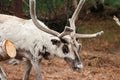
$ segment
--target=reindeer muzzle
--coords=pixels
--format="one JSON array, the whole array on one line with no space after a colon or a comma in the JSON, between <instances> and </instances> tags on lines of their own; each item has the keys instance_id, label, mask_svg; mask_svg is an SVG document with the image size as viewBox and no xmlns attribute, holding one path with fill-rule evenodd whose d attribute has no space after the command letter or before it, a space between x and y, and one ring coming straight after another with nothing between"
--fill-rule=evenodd
<instances>
[{"instance_id":1,"label":"reindeer muzzle","mask_svg":"<svg viewBox=\"0 0 120 80\"><path fill-rule=\"evenodd\" d=\"M73 70L77 71L83 68L83 64L79 62L76 62L76 61L69 58L64 58L64 59L70 66Z\"/></svg>"}]
</instances>

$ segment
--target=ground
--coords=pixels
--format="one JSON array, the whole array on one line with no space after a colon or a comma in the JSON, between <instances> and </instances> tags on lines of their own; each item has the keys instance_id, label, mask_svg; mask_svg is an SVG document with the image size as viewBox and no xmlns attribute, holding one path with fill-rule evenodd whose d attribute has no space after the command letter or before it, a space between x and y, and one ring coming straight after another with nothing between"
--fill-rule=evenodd
<instances>
[{"instance_id":1,"label":"ground","mask_svg":"<svg viewBox=\"0 0 120 80\"><path fill-rule=\"evenodd\" d=\"M64 60L55 58L55 59L47 61L48 60L43 60L41 64L40 63L40 68L42 72L42 74L43 80L120 80L120 52L118 51L117 51L113 54L109 53L94 51L82 51L80 54L81 59L84 65L84 68L78 71L77 72L72 70L69 66ZM2 61L0 63L4 69L7 75L7 80L22 80L23 73L25 65L25 62L23 61L18 65L11 65L6 62L8 61ZM34 75L34 71L33 68L30 74L30 80L36 80L36 76Z\"/></svg>"}]
</instances>

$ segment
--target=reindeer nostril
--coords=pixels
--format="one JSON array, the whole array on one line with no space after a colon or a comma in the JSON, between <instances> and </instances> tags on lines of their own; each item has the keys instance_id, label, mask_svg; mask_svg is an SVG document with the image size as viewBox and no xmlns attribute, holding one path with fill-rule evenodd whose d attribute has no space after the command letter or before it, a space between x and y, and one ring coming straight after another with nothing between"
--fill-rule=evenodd
<instances>
[{"instance_id":1,"label":"reindeer nostril","mask_svg":"<svg viewBox=\"0 0 120 80\"><path fill-rule=\"evenodd\" d=\"M76 70L79 70L83 68L83 65L81 64L79 64L73 67L75 71Z\"/></svg>"}]
</instances>

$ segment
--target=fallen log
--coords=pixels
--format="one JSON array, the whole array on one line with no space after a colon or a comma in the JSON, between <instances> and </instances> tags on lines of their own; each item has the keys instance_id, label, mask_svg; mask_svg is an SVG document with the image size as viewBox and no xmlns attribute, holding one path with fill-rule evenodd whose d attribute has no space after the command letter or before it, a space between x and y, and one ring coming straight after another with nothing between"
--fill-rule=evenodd
<instances>
[{"instance_id":1,"label":"fallen log","mask_svg":"<svg viewBox=\"0 0 120 80\"><path fill-rule=\"evenodd\" d=\"M15 46L11 41L7 40L4 40L0 42L0 62L2 59L2 61L6 59L13 58L17 57L16 56L16 47Z\"/></svg>"}]
</instances>

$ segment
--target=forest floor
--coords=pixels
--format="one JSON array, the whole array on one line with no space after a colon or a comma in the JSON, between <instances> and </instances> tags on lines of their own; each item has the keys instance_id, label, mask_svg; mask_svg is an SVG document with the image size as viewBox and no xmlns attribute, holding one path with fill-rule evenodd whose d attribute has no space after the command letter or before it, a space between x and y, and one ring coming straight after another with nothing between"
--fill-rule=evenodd
<instances>
[{"instance_id":1,"label":"forest floor","mask_svg":"<svg viewBox=\"0 0 120 80\"><path fill-rule=\"evenodd\" d=\"M80 54L81 59L84 65L84 68L77 72L72 70L64 60L55 58L55 59L49 61L45 60L43 60L40 66L40 68L42 72L43 80L120 80L120 51L116 52L113 54L103 52L91 51L82 51ZM23 61L18 65L11 65L6 62L8 61L2 61L0 63L4 69L7 75L7 80L22 80L23 72L24 72L25 62ZM36 77L34 73L34 72L33 68L30 74L30 80L36 80Z\"/></svg>"}]
</instances>

